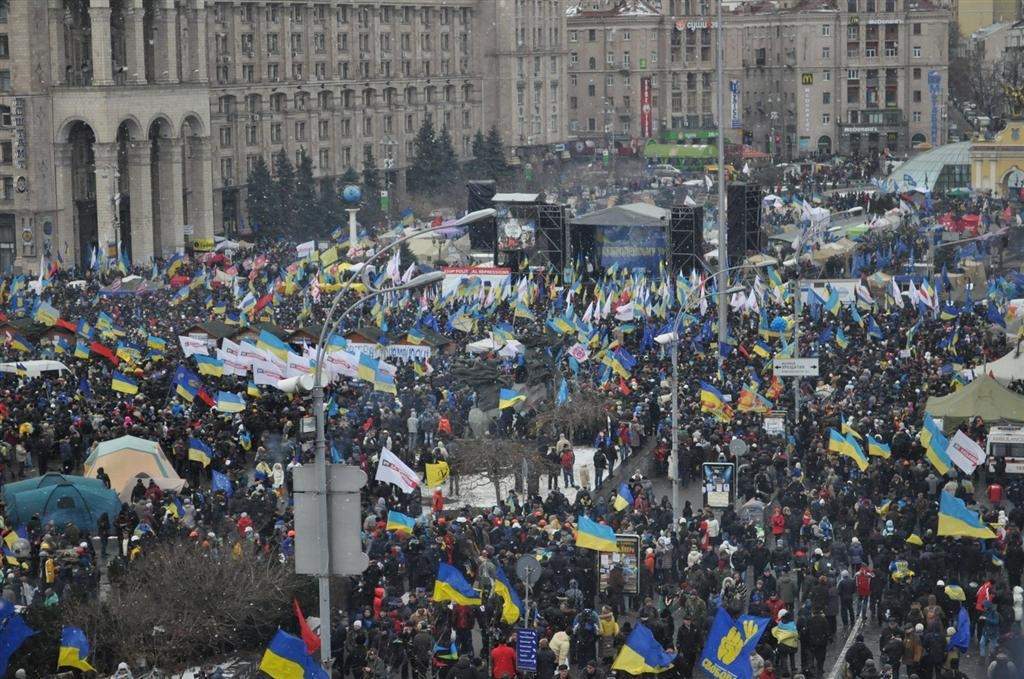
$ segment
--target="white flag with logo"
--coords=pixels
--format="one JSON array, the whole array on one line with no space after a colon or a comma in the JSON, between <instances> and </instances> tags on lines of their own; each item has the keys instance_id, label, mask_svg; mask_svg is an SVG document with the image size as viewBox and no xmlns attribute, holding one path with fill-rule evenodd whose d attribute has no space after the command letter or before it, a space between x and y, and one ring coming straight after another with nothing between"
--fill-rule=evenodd
<instances>
[{"instance_id":1,"label":"white flag with logo","mask_svg":"<svg viewBox=\"0 0 1024 679\"><path fill-rule=\"evenodd\" d=\"M959 430L954 437L950 440L947 449L947 453L954 464L967 474L972 474L976 467L984 463L986 458L986 452L982 447L963 432Z\"/></svg>"},{"instance_id":2,"label":"white flag with logo","mask_svg":"<svg viewBox=\"0 0 1024 679\"><path fill-rule=\"evenodd\" d=\"M209 355L209 348L205 339L186 336L179 336L179 341L185 358L195 354Z\"/></svg>"},{"instance_id":3,"label":"white flag with logo","mask_svg":"<svg viewBox=\"0 0 1024 679\"><path fill-rule=\"evenodd\" d=\"M379 462L375 477L375 480L394 484L405 493L412 493L420 484L419 476L397 456L385 447L381 450Z\"/></svg>"}]
</instances>

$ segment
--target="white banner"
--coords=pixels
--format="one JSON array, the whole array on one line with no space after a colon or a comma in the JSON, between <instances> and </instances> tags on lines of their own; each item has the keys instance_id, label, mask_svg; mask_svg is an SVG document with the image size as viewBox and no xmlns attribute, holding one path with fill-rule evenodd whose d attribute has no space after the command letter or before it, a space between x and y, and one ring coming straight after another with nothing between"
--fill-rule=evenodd
<instances>
[{"instance_id":1,"label":"white banner","mask_svg":"<svg viewBox=\"0 0 1024 679\"><path fill-rule=\"evenodd\" d=\"M393 358L405 361L414 360L419 362L432 356L432 348L424 345L413 345L397 344L385 345L349 342L348 349L355 354L366 354L374 358Z\"/></svg>"},{"instance_id":2,"label":"white banner","mask_svg":"<svg viewBox=\"0 0 1024 679\"><path fill-rule=\"evenodd\" d=\"M325 368L333 375L338 375L353 378L357 377L358 356L345 351L335 351L325 356Z\"/></svg>"},{"instance_id":3,"label":"white banner","mask_svg":"<svg viewBox=\"0 0 1024 679\"><path fill-rule=\"evenodd\" d=\"M223 362L224 375L229 375L244 376L248 373L249 365L242 362L239 357L233 356L223 349L217 349L217 358Z\"/></svg>"},{"instance_id":4,"label":"white banner","mask_svg":"<svg viewBox=\"0 0 1024 679\"><path fill-rule=\"evenodd\" d=\"M287 377L294 377L312 373L311 361L305 357L289 352L286 368Z\"/></svg>"},{"instance_id":5,"label":"white banner","mask_svg":"<svg viewBox=\"0 0 1024 679\"><path fill-rule=\"evenodd\" d=\"M255 345L243 342L238 347L240 360L250 366L252 366L257 362L266 362L268 354L263 350L256 347Z\"/></svg>"},{"instance_id":6,"label":"white banner","mask_svg":"<svg viewBox=\"0 0 1024 679\"><path fill-rule=\"evenodd\" d=\"M276 386L279 381L285 378L284 370L279 368L273 364L265 361L259 361L253 364L253 376L255 385L271 385Z\"/></svg>"},{"instance_id":7,"label":"white banner","mask_svg":"<svg viewBox=\"0 0 1024 679\"><path fill-rule=\"evenodd\" d=\"M962 431L958 431L950 441L947 447L947 453L954 464L967 474L972 474L977 466L983 464L987 456L984 449Z\"/></svg>"},{"instance_id":8,"label":"white banner","mask_svg":"<svg viewBox=\"0 0 1024 679\"><path fill-rule=\"evenodd\" d=\"M394 484L405 493L411 493L421 484L416 472L409 467L396 455L386 448L382 448L379 463L375 476L375 480Z\"/></svg>"},{"instance_id":9,"label":"white banner","mask_svg":"<svg viewBox=\"0 0 1024 679\"><path fill-rule=\"evenodd\" d=\"M195 354L209 355L209 350L206 340L187 336L179 336L179 343L186 358Z\"/></svg>"}]
</instances>

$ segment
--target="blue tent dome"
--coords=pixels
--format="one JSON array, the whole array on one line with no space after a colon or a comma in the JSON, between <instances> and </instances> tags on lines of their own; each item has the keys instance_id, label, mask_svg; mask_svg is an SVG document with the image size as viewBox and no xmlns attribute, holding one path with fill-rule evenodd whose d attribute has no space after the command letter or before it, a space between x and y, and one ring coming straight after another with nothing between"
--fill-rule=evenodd
<instances>
[{"instance_id":1,"label":"blue tent dome","mask_svg":"<svg viewBox=\"0 0 1024 679\"><path fill-rule=\"evenodd\" d=\"M109 521L113 521L121 506L120 500L115 492L102 486L98 488L88 485L76 485L72 483L60 483L22 491L12 496L7 505L7 518L12 525L21 525L27 523L37 513L44 524L51 522L60 527L70 522L82 530L93 532L97 529L97 523L101 515L107 514Z\"/></svg>"}]
</instances>

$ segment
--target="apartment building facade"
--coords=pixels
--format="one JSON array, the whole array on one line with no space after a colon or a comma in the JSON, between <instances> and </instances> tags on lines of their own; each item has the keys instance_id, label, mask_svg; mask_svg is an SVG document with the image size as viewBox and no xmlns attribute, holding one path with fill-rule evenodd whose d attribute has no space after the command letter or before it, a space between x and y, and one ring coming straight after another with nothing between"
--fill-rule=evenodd
<instances>
[{"instance_id":1,"label":"apartment building facade","mask_svg":"<svg viewBox=\"0 0 1024 679\"><path fill-rule=\"evenodd\" d=\"M283 150L294 160L302 150L311 156L316 176L340 176L349 168L361 170L367 149L391 181L400 184L412 154L414 136L428 115L437 129L448 127L459 157L468 158L473 134L497 122L507 141L512 128L508 118L484 118L484 44L494 45L508 21L482 23L480 7L495 8L481 0L275 0L43 0L39 3L0 1L0 270L33 266L43 254L83 263L122 252L139 263L182 249L188 242L245 225L245 181L254 162ZM539 144L564 135L560 62L543 75L544 136ZM565 23L561 0L546 0L528 27L556 28ZM499 80L492 77L490 97L497 98ZM499 96L515 97L515 84Z\"/></svg>"},{"instance_id":2,"label":"apartment building facade","mask_svg":"<svg viewBox=\"0 0 1024 679\"><path fill-rule=\"evenodd\" d=\"M945 108L947 103L949 11L926 3L903 0L839 0L835 3L812 1L785 7L745 4L729 8L724 17L727 140L746 143L780 160L817 155L843 154L908 153L915 144L942 144L946 138ZM569 17L569 133L579 139L592 139L599 146L631 144L635 148L664 132L714 128L717 123L715 40L717 7L694 0L584 0Z\"/></svg>"}]
</instances>

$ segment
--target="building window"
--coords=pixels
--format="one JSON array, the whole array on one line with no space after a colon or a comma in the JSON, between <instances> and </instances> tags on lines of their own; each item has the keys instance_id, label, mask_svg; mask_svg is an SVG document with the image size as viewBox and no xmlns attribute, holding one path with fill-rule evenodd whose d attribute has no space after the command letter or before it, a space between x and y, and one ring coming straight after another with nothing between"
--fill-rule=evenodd
<instances>
[{"instance_id":1,"label":"building window","mask_svg":"<svg viewBox=\"0 0 1024 679\"><path fill-rule=\"evenodd\" d=\"M570 30L568 33L568 38L569 42L574 42L574 43L578 41L578 31L574 30Z\"/></svg>"},{"instance_id":2,"label":"building window","mask_svg":"<svg viewBox=\"0 0 1024 679\"><path fill-rule=\"evenodd\" d=\"M342 147L341 152L341 165L347 167L351 167L351 147Z\"/></svg>"},{"instance_id":3,"label":"building window","mask_svg":"<svg viewBox=\"0 0 1024 679\"><path fill-rule=\"evenodd\" d=\"M306 141L306 123L303 121L295 121L295 140L300 141Z\"/></svg>"},{"instance_id":4,"label":"building window","mask_svg":"<svg viewBox=\"0 0 1024 679\"><path fill-rule=\"evenodd\" d=\"M829 125L831 122L831 117L830 113L822 113L821 116L821 124L824 125Z\"/></svg>"},{"instance_id":5,"label":"building window","mask_svg":"<svg viewBox=\"0 0 1024 679\"><path fill-rule=\"evenodd\" d=\"M220 160L222 184L226 186L234 184L233 162L233 158L225 157Z\"/></svg>"},{"instance_id":6,"label":"building window","mask_svg":"<svg viewBox=\"0 0 1024 679\"><path fill-rule=\"evenodd\" d=\"M243 81L247 83L253 83L255 80L255 72L254 65L250 64L246 64L242 66Z\"/></svg>"},{"instance_id":7,"label":"building window","mask_svg":"<svg viewBox=\"0 0 1024 679\"><path fill-rule=\"evenodd\" d=\"M921 35L921 23L917 22L916 22L912 24L912 34L916 36Z\"/></svg>"},{"instance_id":8,"label":"building window","mask_svg":"<svg viewBox=\"0 0 1024 679\"><path fill-rule=\"evenodd\" d=\"M831 92L824 92L822 95L822 104L825 105L830 105L831 103Z\"/></svg>"},{"instance_id":9,"label":"building window","mask_svg":"<svg viewBox=\"0 0 1024 679\"><path fill-rule=\"evenodd\" d=\"M847 74L847 80L859 80L859 69L848 69Z\"/></svg>"},{"instance_id":10,"label":"building window","mask_svg":"<svg viewBox=\"0 0 1024 679\"><path fill-rule=\"evenodd\" d=\"M913 111L912 114L912 122L916 123L920 123L922 119L922 115L920 111Z\"/></svg>"},{"instance_id":11,"label":"building window","mask_svg":"<svg viewBox=\"0 0 1024 679\"><path fill-rule=\"evenodd\" d=\"M272 63L267 65L267 75L268 81L273 82L279 82L279 67L277 63Z\"/></svg>"},{"instance_id":12,"label":"building window","mask_svg":"<svg viewBox=\"0 0 1024 679\"><path fill-rule=\"evenodd\" d=\"M247 125L246 128L246 141L247 145L252 146L257 145L258 141L258 125Z\"/></svg>"},{"instance_id":13,"label":"building window","mask_svg":"<svg viewBox=\"0 0 1024 679\"><path fill-rule=\"evenodd\" d=\"M13 161L12 142L0 142L0 164L6 165L10 165Z\"/></svg>"},{"instance_id":14,"label":"building window","mask_svg":"<svg viewBox=\"0 0 1024 679\"><path fill-rule=\"evenodd\" d=\"M831 48L827 46L823 47L822 48L822 59L830 59L831 57Z\"/></svg>"},{"instance_id":15,"label":"building window","mask_svg":"<svg viewBox=\"0 0 1024 679\"><path fill-rule=\"evenodd\" d=\"M595 29L592 29L588 30L588 41L591 42L595 42L597 39L597 32Z\"/></svg>"},{"instance_id":16,"label":"building window","mask_svg":"<svg viewBox=\"0 0 1024 679\"><path fill-rule=\"evenodd\" d=\"M9 43L7 34L0 34L0 58L4 59L9 58Z\"/></svg>"},{"instance_id":17,"label":"building window","mask_svg":"<svg viewBox=\"0 0 1024 679\"><path fill-rule=\"evenodd\" d=\"M914 80L920 80L922 71L920 67L916 67L912 69L912 76Z\"/></svg>"},{"instance_id":18,"label":"building window","mask_svg":"<svg viewBox=\"0 0 1024 679\"><path fill-rule=\"evenodd\" d=\"M915 103L920 103L922 100L921 90L914 90L912 93L912 101Z\"/></svg>"},{"instance_id":19,"label":"building window","mask_svg":"<svg viewBox=\"0 0 1024 679\"><path fill-rule=\"evenodd\" d=\"M293 63L293 67L292 76L294 80L302 80L304 77L304 68L302 63Z\"/></svg>"},{"instance_id":20,"label":"building window","mask_svg":"<svg viewBox=\"0 0 1024 679\"><path fill-rule=\"evenodd\" d=\"M922 50L920 46L913 46L912 49L912 57L915 58L920 58L922 55Z\"/></svg>"},{"instance_id":21,"label":"building window","mask_svg":"<svg viewBox=\"0 0 1024 679\"><path fill-rule=\"evenodd\" d=\"M275 31L274 33L268 33L266 36L266 40L267 50L268 54L277 54L279 50L278 41L278 35Z\"/></svg>"},{"instance_id":22,"label":"building window","mask_svg":"<svg viewBox=\"0 0 1024 679\"><path fill-rule=\"evenodd\" d=\"M272 123L270 127L270 140L272 144L280 144L282 141L282 123Z\"/></svg>"},{"instance_id":23,"label":"building window","mask_svg":"<svg viewBox=\"0 0 1024 679\"><path fill-rule=\"evenodd\" d=\"M0 105L0 127L12 127L12 117L11 110L10 106L4 105Z\"/></svg>"},{"instance_id":24,"label":"building window","mask_svg":"<svg viewBox=\"0 0 1024 679\"><path fill-rule=\"evenodd\" d=\"M325 148L321 148L319 151L319 168L322 173L326 174L330 170L329 149Z\"/></svg>"},{"instance_id":25,"label":"building window","mask_svg":"<svg viewBox=\"0 0 1024 679\"><path fill-rule=\"evenodd\" d=\"M832 79L831 74L832 76L831 71L827 70L823 72L823 80L826 82L830 82Z\"/></svg>"},{"instance_id":26,"label":"building window","mask_svg":"<svg viewBox=\"0 0 1024 679\"><path fill-rule=\"evenodd\" d=\"M827 37L831 36L831 24L824 24L821 28L821 35Z\"/></svg>"},{"instance_id":27,"label":"building window","mask_svg":"<svg viewBox=\"0 0 1024 679\"><path fill-rule=\"evenodd\" d=\"M227 126L219 128L220 145L222 148L226 148L232 146L232 128Z\"/></svg>"},{"instance_id":28,"label":"building window","mask_svg":"<svg viewBox=\"0 0 1024 679\"><path fill-rule=\"evenodd\" d=\"M623 31L621 32L622 40L625 41L630 41L631 39L631 32L627 30L628 31Z\"/></svg>"}]
</instances>

